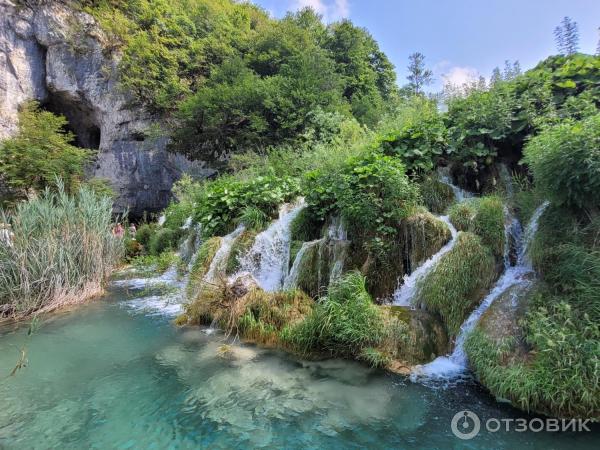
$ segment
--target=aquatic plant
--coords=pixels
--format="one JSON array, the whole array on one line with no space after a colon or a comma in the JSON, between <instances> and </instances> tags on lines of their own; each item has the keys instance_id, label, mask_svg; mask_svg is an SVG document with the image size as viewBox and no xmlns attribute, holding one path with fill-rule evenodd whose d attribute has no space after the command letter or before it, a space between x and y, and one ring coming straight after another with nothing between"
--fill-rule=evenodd
<instances>
[{"instance_id":1,"label":"aquatic plant","mask_svg":"<svg viewBox=\"0 0 600 450\"><path fill-rule=\"evenodd\" d=\"M51 310L66 304L83 301L102 292L104 284L123 253L122 241L112 235L112 199L97 195L87 188L81 188L76 195L67 195L59 181L57 192L46 191L37 198L18 204L12 212L2 214L2 221L11 224L14 237L11 241L0 240L0 302L5 314L16 317L30 314L39 310Z\"/></svg>"}]
</instances>

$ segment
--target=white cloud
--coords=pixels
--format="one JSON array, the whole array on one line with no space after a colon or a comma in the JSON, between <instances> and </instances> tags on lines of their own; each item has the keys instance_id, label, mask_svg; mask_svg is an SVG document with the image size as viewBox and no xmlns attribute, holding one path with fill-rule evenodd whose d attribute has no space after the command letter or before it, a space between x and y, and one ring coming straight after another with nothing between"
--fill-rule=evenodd
<instances>
[{"instance_id":1,"label":"white cloud","mask_svg":"<svg viewBox=\"0 0 600 450\"><path fill-rule=\"evenodd\" d=\"M475 68L467 66L462 67L460 66L453 66L448 69L441 75L444 85L451 84L449 85L460 87L468 83L478 80L480 74Z\"/></svg>"},{"instance_id":2,"label":"white cloud","mask_svg":"<svg viewBox=\"0 0 600 450\"><path fill-rule=\"evenodd\" d=\"M349 4L349 0L292 0L292 4L291 8L295 10L307 7L309 7L313 9L324 17L325 21L329 22L348 17L350 12Z\"/></svg>"}]
</instances>

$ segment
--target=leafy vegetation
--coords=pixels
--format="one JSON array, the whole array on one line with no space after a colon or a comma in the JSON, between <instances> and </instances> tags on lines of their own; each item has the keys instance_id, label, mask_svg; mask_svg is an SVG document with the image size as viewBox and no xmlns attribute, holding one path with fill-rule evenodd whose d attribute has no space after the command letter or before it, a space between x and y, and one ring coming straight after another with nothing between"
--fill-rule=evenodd
<instances>
[{"instance_id":1,"label":"leafy vegetation","mask_svg":"<svg viewBox=\"0 0 600 450\"><path fill-rule=\"evenodd\" d=\"M555 204L569 208L581 209L597 213L600 206L600 199L597 194L600 189L600 113L580 121L566 121L546 129L531 140L527 145L524 152L524 160L528 165L534 177L537 187L545 193L547 198Z\"/></svg>"},{"instance_id":2,"label":"leafy vegetation","mask_svg":"<svg viewBox=\"0 0 600 450\"><path fill-rule=\"evenodd\" d=\"M19 127L18 132L15 136L0 142L0 169L1 177L0 181L8 186L8 195L1 200L4 207L12 205L15 201L25 199L28 195L43 192L46 187L56 188L56 177L60 175L65 192L76 194L83 177L84 164L90 159L92 151L73 146L74 135L65 129L67 122L66 118L40 109L38 103L30 102L22 105L19 115Z\"/></svg>"}]
</instances>

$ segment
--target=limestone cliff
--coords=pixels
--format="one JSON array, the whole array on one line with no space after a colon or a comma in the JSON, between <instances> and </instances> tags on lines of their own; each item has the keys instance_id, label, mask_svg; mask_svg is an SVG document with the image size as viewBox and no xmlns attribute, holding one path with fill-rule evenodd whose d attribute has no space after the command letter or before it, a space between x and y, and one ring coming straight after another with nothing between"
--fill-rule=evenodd
<instances>
[{"instance_id":1,"label":"limestone cliff","mask_svg":"<svg viewBox=\"0 0 600 450\"><path fill-rule=\"evenodd\" d=\"M183 171L191 171L204 176L212 171L201 162L190 163L184 156L166 152L167 137L148 137L147 129L158 120L140 107L133 106L130 97L119 88L118 79L119 52L109 45L108 39L90 15L72 8L66 3L57 1L37 2L35 6L9 0L0 0L0 139L9 136L16 131L19 104L30 99L36 99L48 110L65 115L77 137L77 145L98 150L96 161L89 169L90 174L109 179L118 196L115 203L115 212L122 212L127 208L134 217L145 211L156 211L167 205L173 182L179 178Z\"/></svg>"}]
</instances>

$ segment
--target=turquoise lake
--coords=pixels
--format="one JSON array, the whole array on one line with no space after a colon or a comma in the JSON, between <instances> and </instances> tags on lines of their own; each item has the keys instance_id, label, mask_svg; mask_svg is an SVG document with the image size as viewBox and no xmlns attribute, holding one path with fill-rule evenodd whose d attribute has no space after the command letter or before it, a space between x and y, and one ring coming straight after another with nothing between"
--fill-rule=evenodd
<instances>
[{"instance_id":1,"label":"turquoise lake","mask_svg":"<svg viewBox=\"0 0 600 450\"><path fill-rule=\"evenodd\" d=\"M492 398L472 380L448 386L416 384L403 377L369 369L359 364L340 360L304 361L279 352L234 343L228 348L223 336L197 328L177 328L170 322L180 306L146 291L114 288L101 300L45 317L37 331L28 337L27 324L4 326L0 329L0 448L46 449L95 448L101 449L274 448L294 448L461 449L600 449L600 428L581 433L481 432L473 440L463 441L453 436L450 425L453 415L462 410L474 411L483 421L489 418L503 419L529 417ZM22 347L26 351L28 366L9 376L19 358Z\"/></svg>"}]
</instances>

